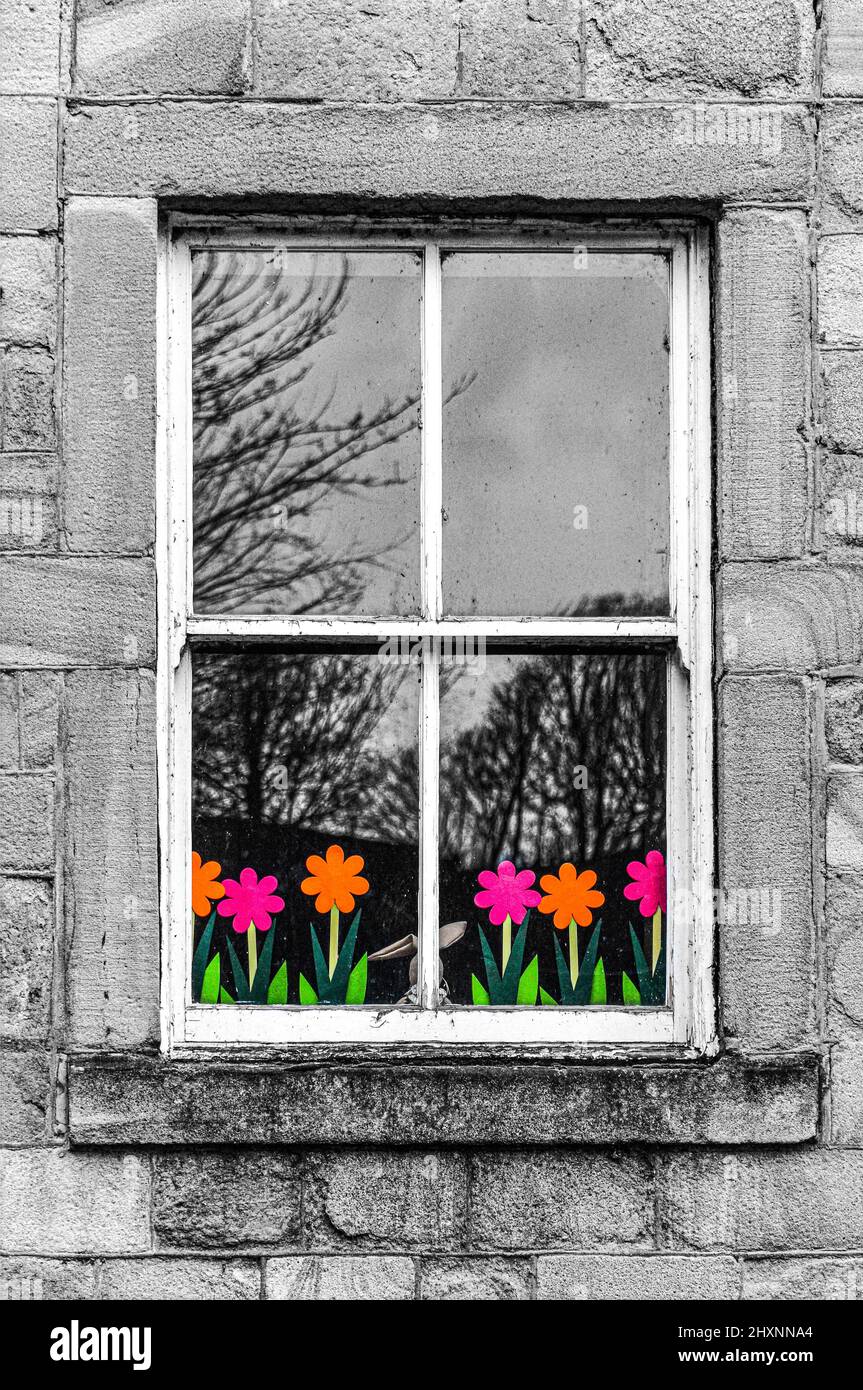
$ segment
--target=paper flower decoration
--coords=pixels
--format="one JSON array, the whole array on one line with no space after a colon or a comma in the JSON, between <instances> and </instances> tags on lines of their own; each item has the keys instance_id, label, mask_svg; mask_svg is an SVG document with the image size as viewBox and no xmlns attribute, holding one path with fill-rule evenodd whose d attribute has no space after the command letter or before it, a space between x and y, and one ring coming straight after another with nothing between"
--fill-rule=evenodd
<instances>
[{"instance_id":1,"label":"paper flower decoration","mask_svg":"<svg viewBox=\"0 0 863 1390\"><path fill-rule=\"evenodd\" d=\"M364 858L355 854L345 858L343 849L337 845L332 845L327 849L325 859L318 855L310 855L305 862L310 875L300 883L301 891L308 896L315 896L315 910L324 914L335 907L339 912L350 913L355 905L355 898L363 895L369 891L369 882L358 874L364 866Z\"/></svg>"},{"instance_id":2,"label":"paper flower decoration","mask_svg":"<svg viewBox=\"0 0 863 1390\"><path fill-rule=\"evenodd\" d=\"M589 927L593 920L593 909L601 906L605 901L605 895L594 887L597 881L597 874L592 870L586 870L579 874L575 866L568 861L560 866L558 875L548 874L540 878L540 885L546 893L539 904L540 912L547 915L553 913L553 925L560 930L565 930L573 920L580 927Z\"/></svg>"},{"instance_id":3,"label":"paper flower decoration","mask_svg":"<svg viewBox=\"0 0 863 1390\"><path fill-rule=\"evenodd\" d=\"M652 850L647 853L645 862L631 861L627 866L627 871L633 881L626 886L623 891L625 897L631 901L639 901L640 914L649 919L658 911L667 912L666 883L666 866L662 853L657 850Z\"/></svg>"},{"instance_id":4,"label":"paper flower decoration","mask_svg":"<svg viewBox=\"0 0 863 1390\"><path fill-rule=\"evenodd\" d=\"M508 916L516 926L523 922L527 909L537 906L540 901L540 894L531 887L535 880L533 871L525 869L516 873L514 864L509 860L499 864L497 873L489 869L479 872L478 880L482 890L473 897L477 907L490 909L489 920L494 925L502 925Z\"/></svg>"},{"instance_id":5,"label":"paper flower decoration","mask_svg":"<svg viewBox=\"0 0 863 1390\"><path fill-rule=\"evenodd\" d=\"M197 852L193 852L191 873L192 907L194 914L198 916L209 916L211 903L223 898L226 890L222 883L217 881L217 877L221 872L221 865L213 860L202 864L201 856Z\"/></svg>"},{"instance_id":6,"label":"paper flower decoration","mask_svg":"<svg viewBox=\"0 0 863 1390\"><path fill-rule=\"evenodd\" d=\"M249 867L241 871L239 881L228 879L224 880L225 898L218 905L216 910L220 916L233 918L232 927L237 933L246 933L252 926L265 933L272 927L272 915L284 909L284 900L273 891L278 886L276 876L266 875L259 880L255 870Z\"/></svg>"}]
</instances>

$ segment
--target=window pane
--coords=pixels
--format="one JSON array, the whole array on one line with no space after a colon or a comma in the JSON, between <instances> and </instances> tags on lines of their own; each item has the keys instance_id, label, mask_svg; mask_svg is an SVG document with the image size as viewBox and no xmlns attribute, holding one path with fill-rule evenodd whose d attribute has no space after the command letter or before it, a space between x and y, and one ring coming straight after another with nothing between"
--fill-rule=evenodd
<instances>
[{"instance_id":1,"label":"window pane","mask_svg":"<svg viewBox=\"0 0 863 1390\"><path fill-rule=\"evenodd\" d=\"M367 956L416 930L418 881L417 806L418 669L380 661L375 654L269 654L252 650L228 655L196 654L193 663L193 848L203 867L193 859L193 918L199 965L192 996L201 999L205 965L212 971L202 1001L213 1002L220 986L234 1000L243 996L257 957L258 991L252 1002L394 1003L408 992L411 951L393 960L368 961ZM213 932L206 936L213 907Z\"/></svg>"},{"instance_id":2,"label":"window pane","mask_svg":"<svg viewBox=\"0 0 863 1390\"><path fill-rule=\"evenodd\" d=\"M464 668L443 667L441 715L441 923L467 920L467 932L443 955L445 980L456 1003L590 1003L665 1003L665 880L666 663L665 656L543 652L530 655L497 651L475 656ZM507 977L502 967L515 960Z\"/></svg>"},{"instance_id":3,"label":"window pane","mask_svg":"<svg viewBox=\"0 0 863 1390\"><path fill-rule=\"evenodd\" d=\"M280 251L216 251L196 254L193 261L194 601L196 612L394 614L416 613L419 603L419 506L420 278L418 257L410 253Z\"/></svg>"},{"instance_id":4,"label":"window pane","mask_svg":"<svg viewBox=\"0 0 863 1390\"><path fill-rule=\"evenodd\" d=\"M450 614L552 615L668 612L669 486L669 323L667 262L659 254L497 252L445 254L443 266L444 475L443 587L445 611Z\"/></svg>"}]
</instances>

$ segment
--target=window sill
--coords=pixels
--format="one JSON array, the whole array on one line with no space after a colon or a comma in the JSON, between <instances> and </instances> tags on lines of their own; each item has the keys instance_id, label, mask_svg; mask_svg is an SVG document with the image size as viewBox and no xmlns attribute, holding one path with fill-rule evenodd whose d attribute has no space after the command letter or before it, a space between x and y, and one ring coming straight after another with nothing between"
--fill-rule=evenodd
<instances>
[{"instance_id":1,"label":"window sill","mask_svg":"<svg viewBox=\"0 0 863 1390\"><path fill-rule=\"evenodd\" d=\"M310 1050L307 1056L263 1061L136 1058L114 1054L75 1055L69 1065L69 1127L73 1146L271 1145L312 1146L514 1145L523 1146L647 1144L656 1145L797 1144L816 1137L820 1086L819 1057L812 1053L752 1058L729 1054L711 1061L658 1060L593 1062L557 1056L530 1059L501 1056L493 1059L438 1054L424 1061L409 1053L370 1057L366 1051L323 1057Z\"/></svg>"}]
</instances>

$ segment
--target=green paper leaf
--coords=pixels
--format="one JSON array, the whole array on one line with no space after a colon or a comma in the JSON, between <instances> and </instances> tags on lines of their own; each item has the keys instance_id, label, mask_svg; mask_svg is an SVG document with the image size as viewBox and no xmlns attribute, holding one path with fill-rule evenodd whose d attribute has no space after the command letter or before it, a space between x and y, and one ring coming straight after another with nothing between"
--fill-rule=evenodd
<instances>
[{"instance_id":1,"label":"green paper leaf","mask_svg":"<svg viewBox=\"0 0 863 1390\"><path fill-rule=\"evenodd\" d=\"M638 990L626 972L622 972L622 985L623 1003L627 1006L638 1006L641 1002L641 997Z\"/></svg>"},{"instance_id":2,"label":"green paper leaf","mask_svg":"<svg viewBox=\"0 0 863 1390\"><path fill-rule=\"evenodd\" d=\"M640 942L634 929L630 923L630 935L637 972L641 1006L665 1004L666 985L665 978L665 946L660 950L655 973L651 973Z\"/></svg>"},{"instance_id":3,"label":"green paper leaf","mask_svg":"<svg viewBox=\"0 0 863 1390\"><path fill-rule=\"evenodd\" d=\"M367 964L368 956L365 952L351 972L348 982L346 994L345 1003L352 1005L360 1005L364 1003L367 984Z\"/></svg>"},{"instance_id":4,"label":"green paper leaf","mask_svg":"<svg viewBox=\"0 0 863 1390\"><path fill-rule=\"evenodd\" d=\"M597 958L602 923L600 918L591 936L580 967L576 983L573 992L573 1001L575 1005L580 1006L589 1004Z\"/></svg>"},{"instance_id":5,"label":"green paper leaf","mask_svg":"<svg viewBox=\"0 0 863 1390\"><path fill-rule=\"evenodd\" d=\"M482 927L478 927L483 958L486 971L487 983L490 1003L498 1005L504 1003L502 981L493 954Z\"/></svg>"},{"instance_id":6,"label":"green paper leaf","mask_svg":"<svg viewBox=\"0 0 863 1390\"><path fill-rule=\"evenodd\" d=\"M475 975L471 974L472 998L473 1005L486 1006L490 1004L490 997L487 991Z\"/></svg>"},{"instance_id":7,"label":"green paper leaf","mask_svg":"<svg viewBox=\"0 0 863 1390\"><path fill-rule=\"evenodd\" d=\"M267 996L267 1003L271 1005L283 1005L287 1003L288 985L287 964L283 962L274 975L269 985Z\"/></svg>"},{"instance_id":8,"label":"green paper leaf","mask_svg":"<svg viewBox=\"0 0 863 1390\"><path fill-rule=\"evenodd\" d=\"M518 1002L518 990L522 969L527 930L530 916L529 911L518 930L512 946L511 953L502 977L503 991L504 996L500 1002L510 1004Z\"/></svg>"},{"instance_id":9,"label":"green paper leaf","mask_svg":"<svg viewBox=\"0 0 863 1390\"><path fill-rule=\"evenodd\" d=\"M340 951L332 977L326 989L320 991L321 1002L340 1004L345 1003L361 915L361 908L355 915Z\"/></svg>"},{"instance_id":10,"label":"green paper leaf","mask_svg":"<svg viewBox=\"0 0 863 1390\"><path fill-rule=\"evenodd\" d=\"M540 1004L548 1006L558 1006L558 1002L541 985L539 988L539 992Z\"/></svg>"},{"instance_id":11,"label":"green paper leaf","mask_svg":"<svg viewBox=\"0 0 863 1390\"><path fill-rule=\"evenodd\" d=\"M538 976L539 972L538 961L538 956L535 955L522 974L519 980L516 1004L521 1005L532 1006L536 1004L538 989Z\"/></svg>"},{"instance_id":12,"label":"green paper leaf","mask_svg":"<svg viewBox=\"0 0 863 1390\"><path fill-rule=\"evenodd\" d=\"M607 989L604 963L601 957L597 961L593 976L589 1001L591 1005L605 1005L607 1001Z\"/></svg>"},{"instance_id":13,"label":"green paper leaf","mask_svg":"<svg viewBox=\"0 0 863 1390\"><path fill-rule=\"evenodd\" d=\"M569 966L564 956L560 943L559 936L555 933L554 940L555 952L561 998L559 1003L563 1006L571 1006L576 1002L569 971Z\"/></svg>"},{"instance_id":14,"label":"green paper leaf","mask_svg":"<svg viewBox=\"0 0 863 1390\"><path fill-rule=\"evenodd\" d=\"M215 909L211 914L205 927L193 957L191 976L192 997L193 1001L200 1001L203 984L214 928L216 914Z\"/></svg>"},{"instance_id":15,"label":"green paper leaf","mask_svg":"<svg viewBox=\"0 0 863 1390\"><path fill-rule=\"evenodd\" d=\"M235 1004L235 1000L227 991L223 986L220 990L219 1001L220 1004Z\"/></svg>"},{"instance_id":16,"label":"green paper leaf","mask_svg":"<svg viewBox=\"0 0 863 1390\"><path fill-rule=\"evenodd\" d=\"M302 973L299 973L299 1000L302 1005L314 1005L318 1003L318 996L314 989Z\"/></svg>"},{"instance_id":17,"label":"green paper leaf","mask_svg":"<svg viewBox=\"0 0 863 1390\"><path fill-rule=\"evenodd\" d=\"M310 923L312 942L313 959L315 970L317 990L315 1001L316 1003L329 983L329 973L326 961L322 951L315 926Z\"/></svg>"},{"instance_id":18,"label":"green paper leaf","mask_svg":"<svg viewBox=\"0 0 863 1390\"><path fill-rule=\"evenodd\" d=\"M238 958L230 937L226 937L226 943L236 989L237 1002L245 1003L250 1002L250 993L248 981L245 971Z\"/></svg>"},{"instance_id":19,"label":"green paper leaf","mask_svg":"<svg viewBox=\"0 0 863 1390\"><path fill-rule=\"evenodd\" d=\"M203 980L200 996L200 1002L208 1004L216 1003L219 997L220 981L220 954L216 952L206 969Z\"/></svg>"},{"instance_id":20,"label":"green paper leaf","mask_svg":"<svg viewBox=\"0 0 863 1390\"><path fill-rule=\"evenodd\" d=\"M275 932L272 927L265 935L265 941L258 959L258 964L251 990L251 1002L259 1004L267 1003L267 995L271 972Z\"/></svg>"}]
</instances>

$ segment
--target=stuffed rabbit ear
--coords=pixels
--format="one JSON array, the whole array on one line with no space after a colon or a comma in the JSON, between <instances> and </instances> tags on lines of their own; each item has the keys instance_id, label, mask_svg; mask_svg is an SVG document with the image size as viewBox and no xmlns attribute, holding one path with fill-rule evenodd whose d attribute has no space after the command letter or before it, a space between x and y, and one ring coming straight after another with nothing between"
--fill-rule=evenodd
<instances>
[{"instance_id":1,"label":"stuffed rabbit ear","mask_svg":"<svg viewBox=\"0 0 863 1390\"><path fill-rule=\"evenodd\" d=\"M465 934L467 923L464 921L448 923L440 928L439 937L439 949L443 950L457 942Z\"/></svg>"},{"instance_id":2,"label":"stuffed rabbit ear","mask_svg":"<svg viewBox=\"0 0 863 1390\"><path fill-rule=\"evenodd\" d=\"M400 958L416 954L418 947L418 940L416 935L410 934L373 953L368 956L368 960L388 960Z\"/></svg>"}]
</instances>

